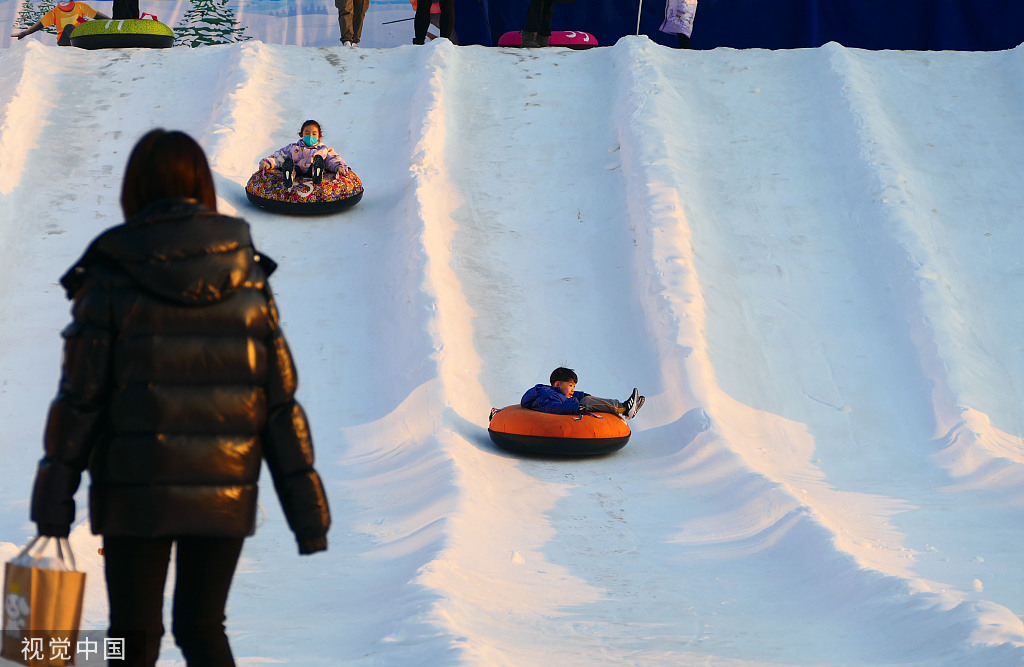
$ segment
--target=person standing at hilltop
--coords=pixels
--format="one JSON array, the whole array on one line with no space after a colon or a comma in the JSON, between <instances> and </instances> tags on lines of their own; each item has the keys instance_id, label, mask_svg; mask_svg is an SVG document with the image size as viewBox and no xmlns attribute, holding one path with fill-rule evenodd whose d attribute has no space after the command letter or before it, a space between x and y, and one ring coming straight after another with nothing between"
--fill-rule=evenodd
<instances>
[{"instance_id":1,"label":"person standing at hilltop","mask_svg":"<svg viewBox=\"0 0 1024 667\"><path fill-rule=\"evenodd\" d=\"M414 0L415 9L414 24L414 36L413 43L419 45L425 44L426 39L431 20L431 0ZM440 15L439 20L439 37L451 40L454 29L454 0L439 0Z\"/></svg>"},{"instance_id":2,"label":"person standing at hilltop","mask_svg":"<svg viewBox=\"0 0 1024 667\"><path fill-rule=\"evenodd\" d=\"M357 47L361 40L361 35L366 14L370 4L370 0L334 0L339 15L340 37L343 46Z\"/></svg>"},{"instance_id":3,"label":"person standing at hilltop","mask_svg":"<svg viewBox=\"0 0 1024 667\"><path fill-rule=\"evenodd\" d=\"M666 0L664 20L659 30L663 32L677 35L678 48L689 49L697 4L697 0Z\"/></svg>"}]
</instances>

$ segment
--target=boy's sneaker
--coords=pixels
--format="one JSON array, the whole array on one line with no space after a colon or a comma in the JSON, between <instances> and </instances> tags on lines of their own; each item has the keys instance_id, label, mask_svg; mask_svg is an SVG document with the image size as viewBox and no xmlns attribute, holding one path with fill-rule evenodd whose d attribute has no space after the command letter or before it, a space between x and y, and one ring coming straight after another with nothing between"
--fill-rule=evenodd
<instances>
[{"instance_id":1,"label":"boy's sneaker","mask_svg":"<svg viewBox=\"0 0 1024 667\"><path fill-rule=\"evenodd\" d=\"M310 170L310 172L312 179L314 185L318 185L322 182L325 166L325 162L322 156L317 155L313 158Z\"/></svg>"},{"instance_id":2,"label":"boy's sneaker","mask_svg":"<svg viewBox=\"0 0 1024 667\"><path fill-rule=\"evenodd\" d=\"M638 390L634 388L632 393L628 399L622 404L625 409L625 419L632 419L643 404L645 397L638 394Z\"/></svg>"},{"instance_id":3,"label":"boy's sneaker","mask_svg":"<svg viewBox=\"0 0 1024 667\"><path fill-rule=\"evenodd\" d=\"M287 189L291 189L293 185L294 167L293 161L290 157L286 157L282 166L281 169L284 182L284 187Z\"/></svg>"}]
</instances>

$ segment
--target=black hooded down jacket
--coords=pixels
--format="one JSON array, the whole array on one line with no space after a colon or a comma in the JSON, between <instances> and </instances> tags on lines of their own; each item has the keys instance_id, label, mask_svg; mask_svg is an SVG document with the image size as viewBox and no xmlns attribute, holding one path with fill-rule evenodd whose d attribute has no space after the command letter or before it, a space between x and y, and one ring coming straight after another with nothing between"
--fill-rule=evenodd
<instances>
[{"instance_id":1,"label":"black hooded down jacket","mask_svg":"<svg viewBox=\"0 0 1024 667\"><path fill-rule=\"evenodd\" d=\"M191 199L155 201L125 223L102 233L61 281L73 303L73 320L63 333L65 348L60 390L50 409L45 435L45 455L40 464L33 494L31 515L43 535L66 536L75 517L74 495L86 466L90 472L90 513L93 533L114 536L167 537L190 535L245 537L254 531L261 460L265 458L286 516L303 554L325 549L330 516L322 483L313 466L313 449L306 416L294 397L298 381L267 280L276 265L253 249L247 222L212 212Z\"/></svg>"}]
</instances>

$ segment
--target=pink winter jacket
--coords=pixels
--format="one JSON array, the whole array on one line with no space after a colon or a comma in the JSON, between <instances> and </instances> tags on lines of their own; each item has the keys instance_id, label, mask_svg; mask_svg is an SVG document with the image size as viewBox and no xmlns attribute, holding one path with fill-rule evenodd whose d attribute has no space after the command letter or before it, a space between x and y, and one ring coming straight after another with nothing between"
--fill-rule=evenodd
<instances>
[{"instance_id":1,"label":"pink winter jacket","mask_svg":"<svg viewBox=\"0 0 1024 667\"><path fill-rule=\"evenodd\" d=\"M348 169L346 163L334 150L321 141L311 147L307 147L301 140L284 147L261 161L261 168L273 169L279 167L284 161L286 157L291 157L296 167L304 172L308 172L314 157L318 154L324 158L326 171L338 173Z\"/></svg>"}]
</instances>

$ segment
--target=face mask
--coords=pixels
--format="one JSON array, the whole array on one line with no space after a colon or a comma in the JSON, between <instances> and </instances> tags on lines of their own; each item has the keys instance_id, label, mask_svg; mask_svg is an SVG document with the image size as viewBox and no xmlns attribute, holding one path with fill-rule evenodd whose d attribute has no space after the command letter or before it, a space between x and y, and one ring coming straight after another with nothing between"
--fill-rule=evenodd
<instances>
[{"instance_id":1,"label":"face mask","mask_svg":"<svg viewBox=\"0 0 1024 667\"><path fill-rule=\"evenodd\" d=\"M308 147L315 145L319 140L317 137L307 135L302 138L303 143Z\"/></svg>"}]
</instances>

